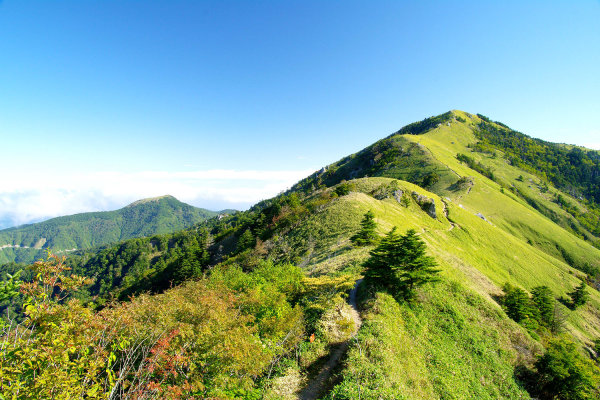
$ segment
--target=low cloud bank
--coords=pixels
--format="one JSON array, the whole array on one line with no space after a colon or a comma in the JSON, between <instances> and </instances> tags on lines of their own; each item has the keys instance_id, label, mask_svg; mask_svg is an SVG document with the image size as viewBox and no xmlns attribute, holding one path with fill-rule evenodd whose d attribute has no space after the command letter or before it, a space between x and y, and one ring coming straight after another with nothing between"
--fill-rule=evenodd
<instances>
[{"instance_id":1,"label":"low cloud bank","mask_svg":"<svg viewBox=\"0 0 600 400\"><path fill-rule=\"evenodd\" d=\"M7 178L0 189L0 229L55 217L83 212L112 210L120 208L136 200L169 194L188 204L214 210L229 208L244 209L263 199L269 198L290 187L299 180L313 172L305 170L287 171L233 170L202 170L185 172L145 171L132 173L112 172L102 172L87 174L76 173L54 177L28 176L14 176Z\"/></svg>"}]
</instances>

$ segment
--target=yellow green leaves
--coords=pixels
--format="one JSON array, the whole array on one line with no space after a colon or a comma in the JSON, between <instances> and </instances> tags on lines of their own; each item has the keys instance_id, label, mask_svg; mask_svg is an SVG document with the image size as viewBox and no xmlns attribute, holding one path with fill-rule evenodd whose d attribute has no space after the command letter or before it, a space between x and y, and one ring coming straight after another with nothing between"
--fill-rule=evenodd
<instances>
[{"instance_id":1,"label":"yellow green leaves","mask_svg":"<svg viewBox=\"0 0 600 400\"><path fill-rule=\"evenodd\" d=\"M0 336L0 391L8 399L65 399L80 398L101 399L127 395L133 398L146 396L171 399L209 396L225 398L237 390L254 392L255 380L294 348L303 337L304 321L301 307L292 305L290 300L303 290L302 273L292 265L279 266L262 262L254 272L247 273L235 268L167 291L159 295L142 295L126 303L112 305L96 313L77 300L61 301L52 294L70 292L86 281L82 278L65 276L67 270L62 259L52 256L48 260L35 265L37 280L21 286L30 298L26 307L27 321Z\"/></svg>"}]
</instances>

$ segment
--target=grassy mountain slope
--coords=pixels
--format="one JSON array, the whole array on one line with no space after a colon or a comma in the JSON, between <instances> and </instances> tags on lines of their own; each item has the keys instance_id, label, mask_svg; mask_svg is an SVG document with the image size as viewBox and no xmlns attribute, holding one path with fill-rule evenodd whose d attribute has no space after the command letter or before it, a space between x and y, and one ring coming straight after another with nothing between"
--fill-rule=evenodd
<instances>
[{"instance_id":1,"label":"grassy mountain slope","mask_svg":"<svg viewBox=\"0 0 600 400\"><path fill-rule=\"evenodd\" d=\"M381 235L396 226L402 231L412 228L418 229L423 239L428 243L430 251L443 266L443 274L475 290L490 300L501 293L501 287L507 282L530 290L535 286L546 285L552 289L556 298L563 297L575 287L583 273L564 262L561 257L550 255L541 248L528 244L526 240L486 221L474 214L479 211L460 206L453 201L446 200L448 217L439 211L436 219L430 217L412 198L408 207L404 207L392 196L382 199L376 198L371 194L381 192L380 188L388 186L395 180L387 178L364 178L353 181L356 191L335 199L319 212L311 215L301 224L287 233L288 246L301 258L308 273L317 274L332 273L359 262L367 256L366 249L351 247L349 239L357 230L363 214L370 210L375 213ZM594 290L589 307L571 314L568 321L570 332L589 343L594 338L600 336L600 322L595 310L600 309L600 295ZM591 262L600 262L600 251L557 226L554 233L572 242L574 247L566 247L573 258L587 259ZM416 192L434 200L439 210L443 210L442 197L407 182L399 182L399 188L407 193ZM536 215L525 206L508 198L514 213L519 212L526 216L531 212L531 219ZM538 213L536 222L546 222L545 218ZM527 236L532 233L527 229Z\"/></svg>"},{"instance_id":2,"label":"grassy mountain slope","mask_svg":"<svg viewBox=\"0 0 600 400\"><path fill-rule=\"evenodd\" d=\"M286 233L284 242L274 247L273 253L283 258L297 258L309 274L316 276L341 274L359 270L360 263L368 256L367 249L351 247L349 238L357 231L363 214L369 210L374 211L381 235L396 225L401 231L416 228L442 269L442 282L424 289L417 305L398 303L391 297L381 294L365 305L366 324L361 328L357 342L350 352L343 380L329 396L339 399L366 398L396 398L400 392L407 398L528 398L526 393L515 380L515 365L531 365L543 348L528 332L506 316L496 301L502 293L501 287L507 282L531 290L534 286L548 285L556 299L566 296L578 283L582 273L564 262L517 236L476 216L473 211L447 200L448 219L441 211L434 220L412 198L406 208L392 196L381 198L382 191L395 181L388 178L365 178L352 181L353 189L349 194L333 199ZM566 315L565 330L582 344L590 345L600 334L600 294L590 287L591 301L584 307L572 312L561 305L556 305ZM398 189L406 193L416 192L434 200L441 209L442 198L407 182L397 182ZM575 256L582 251L592 251L592 258L600 256L597 250L579 239L572 238L582 248L569 249ZM559 227L565 237L573 236ZM523 205L523 212L531 211ZM322 197L323 192L313 196Z\"/></svg>"},{"instance_id":3,"label":"grassy mountain slope","mask_svg":"<svg viewBox=\"0 0 600 400\"><path fill-rule=\"evenodd\" d=\"M0 264L13 261L20 262L31 262L43 255L43 249L49 248L56 252L90 248L132 238L177 231L185 228L218 214L217 213L185 204L170 196L139 200L117 211L85 213L55 218L39 223L7 229L0 231L0 246L7 245L20 247L6 247L0 251Z\"/></svg>"},{"instance_id":4,"label":"grassy mountain slope","mask_svg":"<svg viewBox=\"0 0 600 400\"><path fill-rule=\"evenodd\" d=\"M261 258L270 257L279 262L291 262L302 267L310 279L331 279L360 275L369 247L354 247L349 239L359 228L363 215L370 210L374 213L380 236L396 225L401 232L415 228L442 269L442 282L422 289L417 305L403 304L382 293L365 296L364 311L366 322L350 352L339 382L331 382L330 398L357 398L359 389L362 398L371 388L371 398L396 398L400 392L407 398L525 398L527 394L518 380L517 368L532 367L536 355L542 353L544 340L508 318L499 304L503 284L509 283L529 291L540 285L548 285L555 299L565 298L587 273L594 274L600 267L600 250L593 246L594 237L555 201L558 194L578 201L532 173L506 162L501 151L489 152L472 151L481 118L455 110L431 121L418 123L324 169L299 182L288 194L263 202L246 212L199 226L208 229L211 260L202 267L207 272L210 264L219 261L251 270ZM581 345L589 348L600 335L600 294L590 287L591 298L585 306L573 311L557 302L557 311L565 316L564 330ZM280 373L281 380L309 373L315 362L313 354L323 356L328 340L318 327L307 323L306 331L316 330L317 340L300 351L298 364ZM148 269L135 272L141 279L156 283L161 276L152 259ZM435 219L423 200L431 199L435 205ZM456 157L463 153L473 160L470 166ZM254 241L241 245L247 231ZM159 249L150 242L148 255ZM184 264L181 258L172 268ZM143 291L152 286L137 285Z\"/></svg>"},{"instance_id":5,"label":"grassy mountain slope","mask_svg":"<svg viewBox=\"0 0 600 400\"><path fill-rule=\"evenodd\" d=\"M494 154L471 151L471 147L478 142L475 132L482 120L476 116L459 111L453 111L433 118L438 124L420 124L431 129L427 131L412 129L420 134L394 134L357 153L330 165L300 182L291 189L295 191L309 191L322 185L333 185L342 181L364 176L382 176L410 181L449 199L475 214L480 213L491 223L541 249L553 257L558 257L581 270L594 275L600 272L600 261L592 245L598 245L598 238L590 232L556 201L557 197L567 198L581 210L587 209L580 201L544 182L536 175L509 164L498 149ZM475 170L457 159L457 154L465 154L476 163ZM484 175L487 171L491 173L494 180ZM398 132L412 131L404 128Z\"/></svg>"},{"instance_id":6,"label":"grassy mountain slope","mask_svg":"<svg viewBox=\"0 0 600 400\"><path fill-rule=\"evenodd\" d=\"M513 399L530 399L529 395L514 378L514 364L522 363L536 349L530 338L498 310L458 284L445 282L423 290L419 304L415 306L399 303L389 294L379 293L365 306L363 326L360 331L354 347L349 352L342 380L329 395L330 399L376 398L381 399L463 399L467 398L488 399L508 398Z\"/></svg>"},{"instance_id":7,"label":"grassy mountain slope","mask_svg":"<svg viewBox=\"0 0 600 400\"><path fill-rule=\"evenodd\" d=\"M267 338L285 338L261 349L276 349L282 343L288 348L254 366L252 379L243 373L244 390L210 392L213 381L206 379L206 398L212 394L227 398L293 399L305 382L315 376L330 351L351 331L342 295L363 272L363 264L373 247L356 247L351 241L367 211L374 213L379 236L398 226L400 233L414 228L441 269L439 282L421 288L414 303L405 302L372 286L362 289L361 304L364 323L352 341L345 362L320 398L337 399L528 398L521 371L532 367L553 334L547 329L530 329L511 320L500 304L506 282L530 292L537 286L547 285L554 300L565 298L582 279L588 279L589 302L573 310L556 301L555 311L563 317L563 334L591 353L594 339L600 338L600 293L594 288L600 267L600 255L594 232L558 200L560 195L584 213L595 206L590 200L575 198L538 175L535 170L526 170L507 160L501 148L481 145L481 122L491 123L475 115L454 111L410 125L357 153L347 157L302 180L287 193L260 203L245 212L203 222L182 232L139 239L131 239L92 254L83 253L71 258L75 272L96 278L88 293L106 300L113 296L125 297L146 292L166 292L162 295L139 297L152 317L157 309L185 320L194 306L181 300L184 310L164 302L166 298L188 299L191 285L169 288L191 279L203 291L212 288L242 301L232 320L248 317L246 326L256 343ZM271 287L284 277L293 278L293 290ZM302 268L305 278L290 264L279 272L275 264L264 265L266 258L277 264L291 263ZM120 313L140 305L107 307L103 312ZM192 320L199 325L218 317L206 315ZM274 329L287 317L291 326L284 331ZM229 343L220 336L210 343ZM240 387L231 373L231 387ZM293 319L281 311L294 310ZM190 332L210 332L194 328Z\"/></svg>"},{"instance_id":8,"label":"grassy mountain slope","mask_svg":"<svg viewBox=\"0 0 600 400\"><path fill-rule=\"evenodd\" d=\"M455 121L449 126L443 125L421 136L407 136L406 139L424 145L435 153L437 159L454 172L457 177L468 176L473 178L474 184L468 192L443 188L439 191L472 212L481 213L491 222L543 249L554 256L560 256L581 269L586 269L588 265L596 268L600 265L598 259L590 245L597 240L588 231L586 235L579 235L570 228L576 226L578 232L585 232L585 228L580 225L563 209L554 200L558 194L570 198L574 202L578 202L567 194L553 187L544 190L544 186L539 177L508 164L501 154L496 156L478 152L470 152L467 146L477 142L473 132L474 124L478 123L479 117L475 116L468 117L467 114L456 111L457 116L463 115L469 122L463 123ZM456 155L460 153L466 153L476 161L493 170L495 181L491 180L457 160ZM557 227L557 223L576 235L569 235ZM574 236L589 239L587 243L575 240ZM576 254L576 258L569 260L569 254ZM546 215L555 215L554 221ZM540 219L540 212L546 217Z\"/></svg>"}]
</instances>

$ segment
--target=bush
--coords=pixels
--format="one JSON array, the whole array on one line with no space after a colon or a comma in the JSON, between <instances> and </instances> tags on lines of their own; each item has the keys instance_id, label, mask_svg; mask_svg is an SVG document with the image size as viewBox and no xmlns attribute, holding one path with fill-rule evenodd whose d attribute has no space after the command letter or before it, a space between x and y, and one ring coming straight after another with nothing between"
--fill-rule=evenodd
<instances>
[{"instance_id":1,"label":"bush","mask_svg":"<svg viewBox=\"0 0 600 400\"><path fill-rule=\"evenodd\" d=\"M440 180L440 176L436 173L435 172L431 172L424 177L420 185L424 188L428 188L432 186Z\"/></svg>"},{"instance_id":2,"label":"bush","mask_svg":"<svg viewBox=\"0 0 600 400\"><path fill-rule=\"evenodd\" d=\"M556 339L549 343L545 354L541 356L535 364L536 370L536 393L543 399L557 399L574 400L598 398L600 394L597 388L600 370L590 361L586 359L578 352L575 344L566 340Z\"/></svg>"},{"instance_id":3,"label":"bush","mask_svg":"<svg viewBox=\"0 0 600 400\"><path fill-rule=\"evenodd\" d=\"M348 194L351 192L353 188L350 184L346 182L342 182L336 187L335 192L338 196L343 196Z\"/></svg>"},{"instance_id":4,"label":"bush","mask_svg":"<svg viewBox=\"0 0 600 400\"><path fill-rule=\"evenodd\" d=\"M49 260L34 264L36 281L21 284L21 292L27 296L25 311L27 318L22 325L6 327L0 334L0 399L67 399L162 398L169 399L192 398L225 398L232 393L256 393L256 380L295 348L303 337L304 322L302 309L290 302L302 289L303 274L298 267L262 262L251 273L245 273L237 266L215 268L212 275L156 295L143 294L124 304L115 304L96 313L85 307L75 298L64 304L66 294L87 283L85 279L73 275L65 276L64 259L53 256Z\"/></svg>"}]
</instances>

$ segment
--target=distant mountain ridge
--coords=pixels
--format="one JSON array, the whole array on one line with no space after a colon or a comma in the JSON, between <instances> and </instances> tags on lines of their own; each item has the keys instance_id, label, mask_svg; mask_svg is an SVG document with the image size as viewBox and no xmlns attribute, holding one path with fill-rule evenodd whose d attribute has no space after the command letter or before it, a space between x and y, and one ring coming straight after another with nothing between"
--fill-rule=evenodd
<instances>
[{"instance_id":1,"label":"distant mountain ridge","mask_svg":"<svg viewBox=\"0 0 600 400\"><path fill-rule=\"evenodd\" d=\"M86 249L133 238L173 232L184 229L214 216L219 213L186 204L169 195L138 200L118 210L113 211L84 213L54 218L46 221L0 230L0 263L13 262L31 262L40 257L45 249L51 249L55 252L64 252L80 249Z\"/></svg>"}]
</instances>

